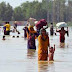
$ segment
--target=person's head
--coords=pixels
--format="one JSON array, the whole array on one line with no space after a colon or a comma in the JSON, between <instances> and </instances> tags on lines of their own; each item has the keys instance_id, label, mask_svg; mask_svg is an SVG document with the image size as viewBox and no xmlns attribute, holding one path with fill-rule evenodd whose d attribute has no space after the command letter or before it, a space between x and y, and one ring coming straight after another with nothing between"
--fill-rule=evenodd
<instances>
[{"instance_id":1,"label":"person's head","mask_svg":"<svg viewBox=\"0 0 72 72\"><path fill-rule=\"evenodd\" d=\"M17 24L17 21L15 21L14 24Z\"/></svg>"},{"instance_id":2,"label":"person's head","mask_svg":"<svg viewBox=\"0 0 72 72\"><path fill-rule=\"evenodd\" d=\"M50 24L53 25L53 23Z\"/></svg>"},{"instance_id":3,"label":"person's head","mask_svg":"<svg viewBox=\"0 0 72 72\"><path fill-rule=\"evenodd\" d=\"M7 21L4 23L7 24Z\"/></svg>"},{"instance_id":4,"label":"person's head","mask_svg":"<svg viewBox=\"0 0 72 72\"><path fill-rule=\"evenodd\" d=\"M62 27L61 30L64 30L64 27Z\"/></svg>"},{"instance_id":5,"label":"person's head","mask_svg":"<svg viewBox=\"0 0 72 72\"><path fill-rule=\"evenodd\" d=\"M23 28L28 28L26 26Z\"/></svg>"},{"instance_id":6,"label":"person's head","mask_svg":"<svg viewBox=\"0 0 72 72\"><path fill-rule=\"evenodd\" d=\"M50 47L49 49L49 53L50 51L52 54L53 50L53 47Z\"/></svg>"},{"instance_id":7,"label":"person's head","mask_svg":"<svg viewBox=\"0 0 72 72\"><path fill-rule=\"evenodd\" d=\"M43 27L41 30L41 35L46 35L46 31Z\"/></svg>"},{"instance_id":8,"label":"person's head","mask_svg":"<svg viewBox=\"0 0 72 72\"><path fill-rule=\"evenodd\" d=\"M15 36L12 37L15 38Z\"/></svg>"},{"instance_id":9,"label":"person's head","mask_svg":"<svg viewBox=\"0 0 72 72\"><path fill-rule=\"evenodd\" d=\"M27 30L28 27L24 26L26 27L23 28Z\"/></svg>"},{"instance_id":10,"label":"person's head","mask_svg":"<svg viewBox=\"0 0 72 72\"><path fill-rule=\"evenodd\" d=\"M53 52L53 47L50 47L49 50L49 52Z\"/></svg>"},{"instance_id":11,"label":"person's head","mask_svg":"<svg viewBox=\"0 0 72 72\"><path fill-rule=\"evenodd\" d=\"M8 22L7 22L8 24L10 23Z\"/></svg>"},{"instance_id":12,"label":"person's head","mask_svg":"<svg viewBox=\"0 0 72 72\"><path fill-rule=\"evenodd\" d=\"M19 34L20 34L19 30L18 33Z\"/></svg>"},{"instance_id":13,"label":"person's head","mask_svg":"<svg viewBox=\"0 0 72 72\"><path fill-rule=\"evenodd\" d=\"M19 38L19 36L16 37Z\"/></svg>"},{"instance_id":14,"label":"person's head","mask_svg":"<svg viewBox=\"0 0 72 72\"><path fill-rule=\"evenodd\" d=\"M5 39L5 36L3 36L3 39Z\"/></svg>"},{"instance_id":15,"label":"person's head","mask_svg":"<svg viewBox=\"0 0 72 72\"><path fill-rule=\"evenodd\" d=\"M16 29L16 27L13 28Z\"/></svg>"}]
</instances>

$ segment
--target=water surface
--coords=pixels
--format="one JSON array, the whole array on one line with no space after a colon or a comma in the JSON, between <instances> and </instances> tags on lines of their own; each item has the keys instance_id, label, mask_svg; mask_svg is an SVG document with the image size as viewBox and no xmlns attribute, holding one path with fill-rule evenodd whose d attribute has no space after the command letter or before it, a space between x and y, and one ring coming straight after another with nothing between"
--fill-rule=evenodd
<instances>
[{"instance_id":1,"label":"water surface","mask_svg":"<svg viewBox=\"0 0 72 72\"><path fill-rule=\"evenodd\" d=\"M20 30L21 34L19 38L16 38L16 36L19 34L15 33L11 33L11 36L6 36L6 40L4 41L3 42L2 37L3 33L1 33L0 38L0 72L72 72L72 29L70 26L69 31L70 34L68 38L66 34L66 38L65 45L64 47L60 47L59 39L59 35L57 32L57 36L53 35L55 36L50 36L50 43L52 47L55 43L56 47L56 52L55 50L54 60L56 61L52 62L47 62L49 61L43 62L38 62L38 54L37 56L38 50L38 40L36 40L36 44L37 48L36 52L35 50L27 50L27 40L24 40L24 38L22 38L23 34L22 28L24 27L18 27L18 30ZM12 38L13 34L14 36L15 34L15 38ZM49 29L47 29L47 32L49 32Z\"/></svg>"}]
</instances>

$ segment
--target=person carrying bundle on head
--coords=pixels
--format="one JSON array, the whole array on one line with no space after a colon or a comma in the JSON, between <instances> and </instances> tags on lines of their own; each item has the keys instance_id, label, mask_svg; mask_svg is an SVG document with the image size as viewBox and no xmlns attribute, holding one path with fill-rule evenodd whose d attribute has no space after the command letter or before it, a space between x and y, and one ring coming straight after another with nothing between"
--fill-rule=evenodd
<instances>
[{"instance_id":1,"label":"person carrying bundle on head","mask_svg":"<svg viewBox=\"0 0 72 72\"><path fill-rule=\"evenodd\" d=\"M45 30L46 29L48 28L48 25L45 19L42 19L35 24L38 34L39 33L40 35L40 29L44 27L42 26L46 26Z\"/></svg>"},{"instance_id":2,"label":"person carrying bundle on head","mask_svg":"<svg viewBox=\"0 0 72 72\"><path fill-rule=\"evenodd\" d=\"M37 32L34 30L33 26L29 26L28 30L27 28L27 33L28 45L27 44L28 49L35 49L36 51L36 45L35 40L37 36Z\"/></svg>"},{"instance_id":3,"label":"person carrying bundle on head","mask_svg":"<svg viewBox=\"0 0 72 72\"><path fill-rule=\"evenodd\" d=\"M67 26L67 31L63 29L65 28L63 27L61 27L61 30L57 30L56 28L56 32L59 32L60 34L60 43L64 43L65 41L65 35L67 32L67 36L69 36L68 33L68 28Z\"/></svg>"}]
</instances>

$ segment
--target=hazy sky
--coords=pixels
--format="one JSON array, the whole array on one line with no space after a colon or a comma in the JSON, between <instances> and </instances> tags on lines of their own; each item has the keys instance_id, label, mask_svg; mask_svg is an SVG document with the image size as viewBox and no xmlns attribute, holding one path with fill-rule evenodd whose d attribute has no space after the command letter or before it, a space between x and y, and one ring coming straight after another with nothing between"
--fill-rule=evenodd
<instances>
[{"instance_id":1,"label":"hazy sky","mask_svg":"<svg viewBox=\"0 0 72 72\"><path fill-rule=\"evenodd\" d=\"M4 2L8 3L14 8L17 6L21 5L21 3L28 1L35 1L33 0L0 0L0 3L4 1ZM37 0L40 1L42 0Z\"/></svg>"}]
</instances>

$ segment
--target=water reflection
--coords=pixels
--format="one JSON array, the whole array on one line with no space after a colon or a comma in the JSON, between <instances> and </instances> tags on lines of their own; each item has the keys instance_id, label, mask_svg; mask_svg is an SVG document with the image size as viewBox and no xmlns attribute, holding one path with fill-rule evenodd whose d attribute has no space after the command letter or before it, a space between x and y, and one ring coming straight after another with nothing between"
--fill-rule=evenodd
<instances>
[{"instance_id":1,"label":"water reflection","mask_svg":"<svg viewBox=\"0 0 72 72\"><path fill-rule=\"evenodd\" d=\"M46 72L53 71L54 72L54 70L55 68L52 69L52 65L54 68L54 61L48 62L50 61L38 61L38 72Z\"/></svg>"},{"instance_id":2,"label":"water reflection","mask_svg":"<svg viewBox=\"0 0 72 72\"><path fill-rule=\"evenodd\" d=\"M34 57L35 55L36 50L34 49L28 49L27 52L27 57L29 58L30 57Z\"/></svg>"},{"instance_id":3,"label":"water reflection","mask_svg":"<svg viewBox=\"0 0 72 72\"><path fill-rule=\"evenodd\" d=\"M65 48L65 43L60 43L60 48Z\"/></svg>"},{"instance_id":4,"label":"water reflection","mask_svg":"<svg viewBox=\"0 0 72 72\"><path fill-rule=\"evenodd\" d=\"M55 43L56 47L56 50L54 56L55 61L53 62L43 61L45 62L38 62L38 40L36 40L36 42L37 50L35 50L27 49L27 40L25 40L22 38L21 37L17 38L12 38L13 35L9 36L10 37L6 36L6 40L4 41L2 41L2 34L0 37L0 41L1 39L0 44L0 72L71 72L72 70L72 56L71 58L72 54L72 33L70 29L70 36L68 39L66 36L66 39L65 44L61 44L61 48L60 45L59 40L59 36L55 36L51 37L50 35L50 44L52 47ZM22 35L23 37L23 33L22 31ZM20 29L22 29L21 26ZM17 36L16 33L15 36ZM48 29L47 31L49 31Z\"/></svg>"},{"instance_id":5,"label":"water reflection","mask_svg":"<svg viewBox=\"0 0 72 72\"><path fill-rule=\"evenodd\" d=\"M38 72L47 72L48 68L48 62L46 61L38 61Z\"/></svg>"}]
</instances>

